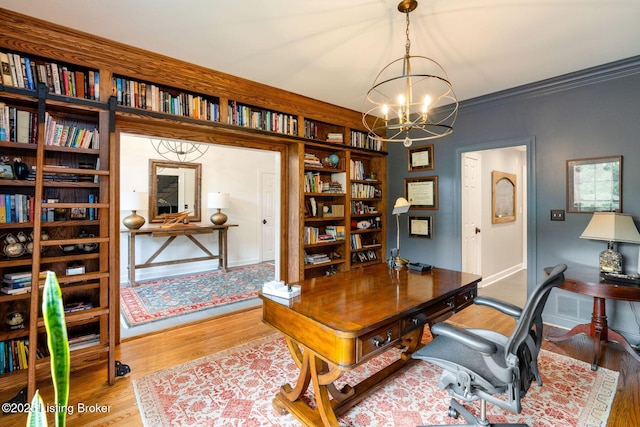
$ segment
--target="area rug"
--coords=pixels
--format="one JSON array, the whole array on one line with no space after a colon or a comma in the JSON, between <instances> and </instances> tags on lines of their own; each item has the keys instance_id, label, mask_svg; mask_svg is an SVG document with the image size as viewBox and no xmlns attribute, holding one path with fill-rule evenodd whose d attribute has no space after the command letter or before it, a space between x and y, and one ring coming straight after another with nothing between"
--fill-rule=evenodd
<instances>
[{"instance_id":1,"label":"area rug","mask_svg":"<svg viewBox=\"0 0 640 427\"><path fill-rule=\"evenodd\" d=\"M254 341L134 380L134 388L144 426L223 426L250 427L273 426L287 427L300 425L291 414L279 415L272 406L272 400L282 384L295 384L297 368L289 354L284 339L276 334ZM617 386L618 373L604 368L592 372L589 364L543 350L538 359L544 384L540 388L535 381L522 401L523 411L517 415L488 404L488 418L493 422L524 422L533 427L568 427L605 426ZM437 384L442 369L426 362L417 362L388 381L373 394L340 417L340 426L372 427L411 427L424 424L448 424L457 422L446 415L450 398ZM353 385L398 358L398 351L392 350L345 374L339 381ZM479 405L476 401L471 407L472 413L478 414ZM311 386L305 398L312 399Z\"/></svg>"},{"instance_id":2,"label":"area rug","mask_svg":"<svg viewBox=\"0 0 640 427\"><path fill-rule=\"evenodd\" d=\"M121 299L121 311L128 325L135 326L167 318L186 314L210 308L255 298L265 282L274 280L274 265L269 263L262 263L249 266L230 269L224 272L220 270L209 272L150 281L141 282L133 286L122 287L120 291Z\"/></svg>"}]
</instances>

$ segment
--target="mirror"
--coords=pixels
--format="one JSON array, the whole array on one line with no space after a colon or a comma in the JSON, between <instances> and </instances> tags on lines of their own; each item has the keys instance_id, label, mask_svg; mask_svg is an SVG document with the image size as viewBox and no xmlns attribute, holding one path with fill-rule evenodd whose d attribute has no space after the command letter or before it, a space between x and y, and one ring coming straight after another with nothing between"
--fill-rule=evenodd
<instances>
[{"instance_id":1,"label":"mirror","mask_svg":"<svg viewBox=\"0 0 640 427\"><path fill-rule=\"evenodd\" d=\"M150 164L151 178L149 188L149 209L150 223L164 222L164 214L177 213L187 210L191 213L188 217L190 222L201 222L201 163L185 163L155 160L151 159Z\"/></svg>"}]
</instances>

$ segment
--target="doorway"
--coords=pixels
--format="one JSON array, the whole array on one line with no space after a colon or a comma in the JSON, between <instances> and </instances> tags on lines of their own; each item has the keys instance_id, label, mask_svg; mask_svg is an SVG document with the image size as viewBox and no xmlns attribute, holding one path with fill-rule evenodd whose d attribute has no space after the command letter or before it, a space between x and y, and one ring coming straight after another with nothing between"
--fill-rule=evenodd
<instances>
[{"instance_id":1,"label":"doorway","mask_svg":"<svg viewBox=\"0 0 640 427\"><path fill-rule=\"evenodd\" d=\"M530 271L529 266L535 266L535 184L533 164L535 146L533 138L524 138L519 140L503 141L462 147L457 150L460 185L460 246L463 271L467 271L483 276L480 286L486 286L503 281L517 274L526 278L523 292L527 293L529 284L534 285L536 278L535 271ZM492 221L492 183L491 176L493 171L507 172L516 176L516 189L515 220L507 222Z\"/></svg>"}]
</instances>

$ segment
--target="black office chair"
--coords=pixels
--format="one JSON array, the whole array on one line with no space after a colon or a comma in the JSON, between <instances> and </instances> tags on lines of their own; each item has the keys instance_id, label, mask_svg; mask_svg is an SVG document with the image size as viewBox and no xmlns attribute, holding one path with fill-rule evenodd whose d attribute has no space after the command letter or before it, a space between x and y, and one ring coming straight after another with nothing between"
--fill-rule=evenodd
<instances>
[{"instance_id":1,"label":"black office chair","mask_svg":"<svg viewBox=\"0 0 640 427\"><path fill-rule=\"evenodd\" d=\"M433 363L445 369L439 381L439 388L447 390L453 397L450 404L448 415L455 418L462 414L469 426L521 426L527 424L490 424L486 418L486 406L488 402L515 413L521 413L520 400L526 393L534 377L540 386L542 384L537 365L537 359L542 339L542 311L551 290L563 283L566 265L560 264L548 270L548 277L536 287L523 308L488 297L476 297L474 304L489 306L516 318L517 323L512 334L508 337L495 331L471 328L463 329L448 323L437 323L432 328L432 332L436 337L412 357ZM480 413L477 417L472 414L455 399L459 399L468 402L480 400Z\"/></svg>"}]
</instances>

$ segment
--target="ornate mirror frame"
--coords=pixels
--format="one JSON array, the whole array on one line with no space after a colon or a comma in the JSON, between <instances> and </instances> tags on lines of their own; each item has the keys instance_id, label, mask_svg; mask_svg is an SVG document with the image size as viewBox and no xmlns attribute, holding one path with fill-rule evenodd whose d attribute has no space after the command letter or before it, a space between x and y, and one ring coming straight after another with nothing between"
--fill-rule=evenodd
<instances>
[{"instance_id":1,"label":"ornate mirror frame","mask_svg":"<svg viewBox=\"0 0 640 427\"><path fill-rule=\"evenodd\" d=\"M177 213L187 210L191 212L188 218L189 222L201 222L201 163L183 163L150 159L149 206L149 221L153 223L164 222L165 213ZM164 180L170 183L170 187L175 187L175 191L171 190L161 195L163 176L168 178Z\"/></svg>"}]
</instances>

